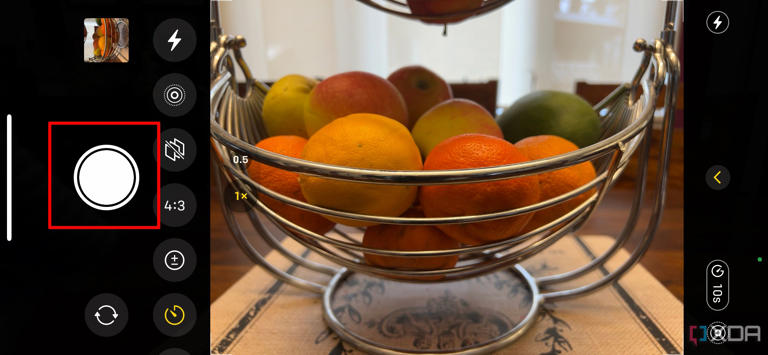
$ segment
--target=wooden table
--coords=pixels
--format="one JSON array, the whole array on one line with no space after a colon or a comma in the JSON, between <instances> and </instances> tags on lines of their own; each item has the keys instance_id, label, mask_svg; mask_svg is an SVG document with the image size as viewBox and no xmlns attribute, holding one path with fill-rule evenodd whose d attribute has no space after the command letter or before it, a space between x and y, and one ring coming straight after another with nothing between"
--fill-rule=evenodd
<instances>
[{"instance_id":1,"label":"wooden table","mask_svg":"<svg viewBox=\"0 0 768 355\"><path fill-rule=\"evenodd\" d=\"M641 262L661 283L681 301L683 297L683 167L683 131L675 131L667 200L661 224L649 249ZM243 253L232 238L224 220L218 198L211 188L211 304L254 265ZM579 234L600 234L617 235L624 225L633 196L633 171L628 168L627 174L609 192L591 218L580 230ZM631 250L636 245L638 233L645 231L645 219L649 214L652 200L646 197L638 226L633 237L624 248ZM264 253L270 249L262 242L254 244ZM652 163L658 156L658 151L653 148L651 154ZM652 196L655 190L648 193Z\"/></svg>"}]
</instances>

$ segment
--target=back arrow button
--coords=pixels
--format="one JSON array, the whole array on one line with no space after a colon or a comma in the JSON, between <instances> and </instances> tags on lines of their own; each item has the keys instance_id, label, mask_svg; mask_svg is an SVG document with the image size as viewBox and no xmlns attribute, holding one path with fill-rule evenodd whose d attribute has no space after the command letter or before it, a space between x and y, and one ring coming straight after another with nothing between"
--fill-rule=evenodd
<instances>
[{"instance_id":1,"label":"back arrow button","mask_svg":"<svg viewBox=\"0 0 768 355\"><path fill-rule=\"evenodd\" d=\"M729 185L731 178L730 173L727 168L721 165L715 165L709 168L705 176L705 180L707 185L712 189L717 191L725 189Z\"/></svg>"}]
</instances>

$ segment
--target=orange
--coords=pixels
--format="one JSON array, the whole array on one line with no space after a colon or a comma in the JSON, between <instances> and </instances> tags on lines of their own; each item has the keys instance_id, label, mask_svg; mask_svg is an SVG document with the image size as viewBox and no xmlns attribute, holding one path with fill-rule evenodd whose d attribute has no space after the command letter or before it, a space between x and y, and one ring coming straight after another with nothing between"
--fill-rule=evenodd
<instances>
[{"instance_id":1,"label":"orange","mask_svg":"<svg viewBox=\"0 0 768 355\"><path fill-rule=\"evenodd\" d=\"M105 43L105 37L99 37L98 42L98 46L103 52L106 46Z\"/></svg>"},{"instance_id":2,"label":"orange","mask_svg":"<svg viewBox=\"0 0 768 355\"><path fill-rule=\"evenodd\" d=\"M538 175L541 192L540 200L542 201L556 197L588 183L596 177L596 173L591 161L544 173ZM550 135L541 135L525 138L515 143L516 147L532 160L547 158L577 150L578 146L572 142L558 136ZM594 188L572 198L552 206L535 212L533 217L525 228L524 232L530 231L554 220L564 215L578 206L595 193Z\"/></svg>"},{"instance_id":3,"label":"orange","mask_svg":"<svg viewBox=\"0 0 768 355\"><path fill-rule=\"evenodd\" d=\"M277 168L253 161L248 165L248 174L255 181L264 187L291 198L302 201L306 201L301 193L297 173ZM319 234L325 234L333 228L335 224L318 214L300 209L281 202L259 192L258 197L266 206L281 216L298 225ZM290 157L299 157L307 141L304 137L293 136L274 136L261 141L255 146L263 149Z\"/></svg>"},{"instance_id":4,"label":"orange","mask_svg":"<svg viewBox=\"0 0 768 355\"><path fill-rule=\"evenodd\" d=\"M421 188L419 198L427 217L438 217L476 215L508 210L532 204L538 202L540 194L538 178L534 176L522 177L488 182L425 186ZM428 156L424 165L424 170L457 169L488 167L528 161L527 157L512 144L500 138L481 134L463 134L448 139L435 146ZM475 245L507 238L518 234L530 220L532 214L528 213L502 219L462 224L438 225L440 229L449 236L467 245Z\"/></svg>"},{"instance_id":5,"label":"orange","mask_svg":"<svg viewBox=\"0 0 768 355\"><path fill-rule=\"evenodd\" d=\"M404 225L392 225L382 224L366 228L362 243L366 247L387 250L410 251L442 250L459 248L460 244L446 235L437 228L432 226ZM394 269L420 269L429 270L451 268L455 266L458 260L458 255L429 257L405 257L387 256L364 253L365 259L369 264ZM423 217L423 213L414 207L405 213L403 217ZM432 279L436 276L417 277L419 278Z\"/></svg>"},{"instance_id":6,"label":"orange","mask_svg":"<svg viewBox=\"0 0 768 355\"><path fill-rule=\"evenodd\" d=\"M311 161L350 167L391 170L422 170L422 160L418 148L406 127L397 121L377 114L357 113L333 120L311 136L302 153L302 158ZM299 180L302 191L308 202L323 207L361 214L384 216L399 216L411 206L416 198L417 186L375 184L345 181L305 175L300 175ZM366 226L372 223L326 216L333 221L354 226Z\"/></svg>"}]
</instances>

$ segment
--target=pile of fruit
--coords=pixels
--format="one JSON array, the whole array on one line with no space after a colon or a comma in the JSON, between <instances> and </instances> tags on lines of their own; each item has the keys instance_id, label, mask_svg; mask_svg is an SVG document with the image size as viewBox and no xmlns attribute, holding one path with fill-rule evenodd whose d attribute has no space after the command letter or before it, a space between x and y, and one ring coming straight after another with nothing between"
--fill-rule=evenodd
<instances>
[{"instance_id":1,"label":"pile of fruit","mask_svg":"<svg viewBox=\"0 0 768 355\"><path fill-rule=\"evenodd\" d=\"M263 106L262 119L269 137L258 143L257 147L288 156L323 163L356 168L391 170L437 170L488 167L541 159L573 151L596 142L600 133L598 117L589 104L573 94L549 91L536 92L521 98L496 119L483 107L472 101L453 97L450 86L437 74L422 66L408 66L395 71L386 79L369 73L357 71L338 74L319 81L299 75L288 75L276 82L267 93ZM254 162L248 167L249 175L262 186L289 197L323 207L352 213L381 216L436 217L478 215L523 207L561 195L590 182L596 175L592 163L588 162L540 174L489 182L424 186L388 185L343 181L294 173ZM477 245L521 235L555 220L582 203L594 193L593 189L570 199L542 210L502 219L472 223L429 226L386 225L321 215L298 209L262 195L260 199L271 209L297 225L319 234L328 233L336 223L354 226L366 226L362 245L379 249L408 251L453 249L465 245ZM440 269L455 266L458 256L414 258L365 254L368 264L397 269Z\"/></svg>"},{"instance_id":2,"label":"pile of fruit","mask_svg":"<svg viewBox=\"0 0 768 355\"><path fill-rule=\"evenodd\" d=\"M101 57L105 55L107 51L108 35L107 21L101 18L97 18L96 21L98 26L94 26L94 32L92 36L94 49L94 57Z\"/></svg>"}]
</instances>

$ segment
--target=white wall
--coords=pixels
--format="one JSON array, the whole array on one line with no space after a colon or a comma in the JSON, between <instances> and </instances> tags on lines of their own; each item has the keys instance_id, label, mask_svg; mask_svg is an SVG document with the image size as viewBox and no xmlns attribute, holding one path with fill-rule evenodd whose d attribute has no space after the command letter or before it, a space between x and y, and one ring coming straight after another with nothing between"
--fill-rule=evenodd
<instances>
[{"instance_id":1,"label":"white wall","mask_svg":"<svg viewBox=\"0 0 768 355\"><path fill-rule=\"evenodd\" d=\"M87 32L84 43L83 48L84 46L84 61L88 61L88 57L89 58L93 57L94 49L94 45L92 37L94 33L94 27L97 26L96 19L94 18L88 18L84 20L84 24Z\"/></svg>"},{"instance_id":2,"label":"white wall","mask_svg":"<svg viewBox=\"0 0 768 355\"><path fill-rule=\"evenodd\" d=\"M661 31L664 20L665 7L668 2L662 1L652 1L630 0L627 21L623 41L623 55L621 65L621 76L630 80L634 76L642 56L630 49L637 38L644 38L651 44L653 39L658 38Z\"/></svg>"},{"instance_id":3,"label":"white wall","mask_svg":"<svg viewBox=\"0 0 768 355\"><path fill-rule=\"evenodd\" d=\"M552 17L553 1L515 1L500 10L502 16L500 45L499 86L498 105L509 105L518 98L533 90L541 88L552 88L552 74L551 65L554 46L555 31L553 26L554 22Z\"/></svg>"}]
</instances>

